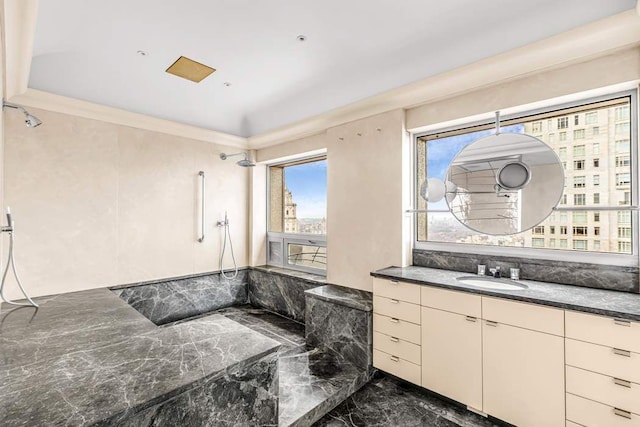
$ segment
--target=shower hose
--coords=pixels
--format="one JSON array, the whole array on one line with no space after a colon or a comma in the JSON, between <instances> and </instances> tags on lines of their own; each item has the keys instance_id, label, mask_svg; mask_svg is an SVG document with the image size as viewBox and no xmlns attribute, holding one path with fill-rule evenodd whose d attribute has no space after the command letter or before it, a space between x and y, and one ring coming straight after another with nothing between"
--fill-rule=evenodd
<instances>
[{"instance_id":1,"label":"shower hose","mask_svg":"<svg viewBox=\"0 0 640 427\"><path fill-rule=\"evenodd\" d=\"M229 223L227 215L227 212L225 212L225 217L224 222L219 223L222 228L223 226L222 244L222 248L220 252L219 265L220 272L222 276L226 279L235 279L238 274L238 269L234 253L229 227ZM230 251L233 262L234 268L234 274L227 276L224 271L223 266L223 259L226 249L227 239L229 243Z\"/></svg>"},{"instance_id":2,"label":"shower hose","mask_svg":"<svg viewBox=\"0 0 640 427\"><path fill-rule=\"evenodd\" d=\"M22 284L18 275L13 254L14 240L13 230L8 232L10 238L9 242L8 257L7 261L0 284L0 300L11 305L22 306L32 306L37 308L38 306L27 294ZM16 303L4 297L4 287L10 266L12 270L20 290L28 302L29 303Z\"/></svg>"}]
</instances>

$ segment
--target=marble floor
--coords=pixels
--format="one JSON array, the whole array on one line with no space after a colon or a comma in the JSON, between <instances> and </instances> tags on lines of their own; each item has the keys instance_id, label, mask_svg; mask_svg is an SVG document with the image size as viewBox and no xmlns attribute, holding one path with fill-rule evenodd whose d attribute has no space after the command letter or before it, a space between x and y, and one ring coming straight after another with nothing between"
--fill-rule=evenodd
<instances>
[{"instance_id":1,"label":"marble floor","mask_svg":"<svg viewBox=\"0 0 640 427\"><path fill-rule=\"evenodd\" d=\"M374 426L379 427L397 426L408 427L474 427L505 426L505 424L475 414L456 404L449 402L409 384L378 372L372 381L363 387L340 405L317 422L314 427Z\"/></svg>"}]
</instances>

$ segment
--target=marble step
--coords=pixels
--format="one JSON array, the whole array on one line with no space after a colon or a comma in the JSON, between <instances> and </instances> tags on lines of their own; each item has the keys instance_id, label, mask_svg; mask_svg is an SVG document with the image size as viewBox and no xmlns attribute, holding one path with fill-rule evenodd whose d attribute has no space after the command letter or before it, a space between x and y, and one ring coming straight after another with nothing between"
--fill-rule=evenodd
<instances>
[{"instance_id":1,"label":"marble step","mask_svg":"<svg viewBox=\"0 0 640 427\"><path fill-rule=\"evenodd\" d=\"M369 381L370 377L369 373L339 358L331 352L315 350L307 351L303 348L297 348L279 356L279 427L295 427L310 426L341 403L347 399Z\"/></svg>"}]
</instances>

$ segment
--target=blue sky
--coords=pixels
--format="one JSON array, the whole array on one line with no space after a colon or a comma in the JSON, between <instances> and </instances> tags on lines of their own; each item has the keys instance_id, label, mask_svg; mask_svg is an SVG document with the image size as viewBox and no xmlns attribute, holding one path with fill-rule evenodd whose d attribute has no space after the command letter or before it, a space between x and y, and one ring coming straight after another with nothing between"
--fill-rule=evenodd
<instances>
[{"instance_id":1,"label":"blue sky","mask_svg":"<svg viewBox=\"0 0 640 427\"><path fill-rule=\"evenodd\" d=\"M326 217L327 168L327 160L285 167L285 182L288 190L291 191L294 201L297 205L297 218L319 218Z\"/></svg>"}]
</instances>

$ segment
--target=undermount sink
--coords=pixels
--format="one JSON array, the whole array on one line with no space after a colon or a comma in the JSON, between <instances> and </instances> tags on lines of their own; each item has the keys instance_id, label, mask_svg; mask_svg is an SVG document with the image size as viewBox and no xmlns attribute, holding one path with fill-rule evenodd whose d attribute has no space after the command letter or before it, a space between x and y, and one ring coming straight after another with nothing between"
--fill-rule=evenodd
<instances>
[{"instance_id":1,"label":"undermount sink","mask_svg":"<svg viewBox=\"0 0 640 427\"><path fill-rule=\"evenodd\" d=\"M510 280L490 277L474 276L463 276L456 279L463 284L486 289L499 290L507 290L514 291L527 289L526 285Z\"/></svg>"}]
</instances>

